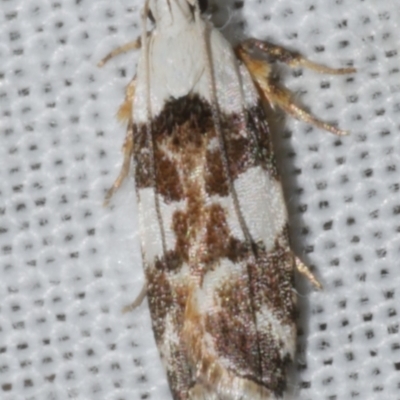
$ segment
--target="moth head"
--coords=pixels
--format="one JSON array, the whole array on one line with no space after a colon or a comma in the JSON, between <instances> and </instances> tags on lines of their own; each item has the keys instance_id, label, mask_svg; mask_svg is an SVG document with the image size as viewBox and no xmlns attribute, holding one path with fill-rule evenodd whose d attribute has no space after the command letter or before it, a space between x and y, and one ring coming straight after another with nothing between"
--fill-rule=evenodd
<instances>
[{"instance_id":1,"label":"moth head","mask_svg":"<svg viewBox=\"0 0 400 400\"><path fill-rule=\"evenodd\" d=\"M195 16L207 10L208 4L208 0L148 0L148 17L157 25L174 25L176 26L182 21L192 21L197 17Z\"/></svg>"}]
</instances>

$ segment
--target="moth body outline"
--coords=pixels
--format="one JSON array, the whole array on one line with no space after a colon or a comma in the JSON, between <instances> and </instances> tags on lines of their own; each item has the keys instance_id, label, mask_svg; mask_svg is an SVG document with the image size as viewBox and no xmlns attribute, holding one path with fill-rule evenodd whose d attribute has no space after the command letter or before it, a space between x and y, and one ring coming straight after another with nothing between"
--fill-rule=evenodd
<instances>
[{"instance_id":1,"label":"moth body outline","mask_svg":"<svg viewBox=\"0 0 400 400\"><path fill-rule=\"evenodd\" d=\"M306 266L295 257L289 245L287 213L263 104L265 100L293 116L339 135L345 132L316 118L293 103L290 92L276 85L270 77L270 64L252 54L256 51L292 66L302 65L320 72L340 74L355 72L352 68L332 69L311 62L297 54L266 42L250 39L233 49L219 31L201 15L197 0L146 0L142 14L143 33L139 39L116 50L102 61L101 65L117 54L132 49L141 49L136 75L127 87L125 100L118 114L119 118L127 121L127 133L123 149L124 161L120 175L106 196L106 203L120 186L133 164L138 202L142 253L146 279L145 289L133 304L134 308L147 295L155 336L174 400L222 399L227 400L249 399L278 400L287 390L287 369L294 358L296 340L294 274L295 267L317 286L318 282ZM154 29L148 30L148 16L154 23Z\"/></svg>"}]
</instances>

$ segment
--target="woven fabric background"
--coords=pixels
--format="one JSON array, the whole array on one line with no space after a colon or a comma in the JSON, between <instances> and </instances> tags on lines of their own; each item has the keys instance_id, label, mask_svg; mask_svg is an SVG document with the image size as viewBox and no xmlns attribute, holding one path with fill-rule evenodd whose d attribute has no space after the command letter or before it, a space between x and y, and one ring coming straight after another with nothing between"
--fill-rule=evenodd
<instances>
[{"instance_id":1,"label":"woven fabric background","mask_svg":"<svg viewBox=\"0 0 400 400\"><path fill-rule=\"evenodd\" d=\"M146 303L130 314L122 315L121 308L135 298L143 283L137 227L136 207L132 178L114 197L110 208L102 207L103 195L116 176L122 160L120 149L126 129L114 119L126 85L134 73L137 56L134 52L118 57L99 70L95 64L112 49L138 36L142 0L0 0L0 400L132 400L141 399L166 400L171 399L153 337ZM293 385L300 400L400 400L400 348L399 325L400 301L400 6L393 0L222 0L214 21L233 42L246 37L266 38L300 52L315 61L332 66L354 65L359 72L348 76L325 76L299 68L277 67L282 83L296 92L296 100L324 120L333 121L351 134L340 138L278 113L272 124L290 217L291 234L296 252L313 270L325 287L318 292L299 276L297 288L300 296L298 354Z\"/></svg>"}]
</instances>

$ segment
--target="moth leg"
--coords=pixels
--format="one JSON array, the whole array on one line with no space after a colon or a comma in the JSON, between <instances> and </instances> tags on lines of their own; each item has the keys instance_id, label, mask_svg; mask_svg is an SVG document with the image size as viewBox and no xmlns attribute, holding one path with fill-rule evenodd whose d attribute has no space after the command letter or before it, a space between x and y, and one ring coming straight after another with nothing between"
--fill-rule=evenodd
<instances>
[{"instance_id":1,"label":"moth leg","mask_svg":"<svg viewBox=\"0 0 400 400\"><path fill-rule=\"evenodd\" d=\"M352 67L344 68L332 68L309 60L300 54L268 42L255 39L248 39L240 45L248 52L255 50L257 50L265 54L273 61L283 62L293 68L295 67L302 66L320 73L335 75L342 75L355 73L356 69Z\"/></svg>"},{"instance_id":2,"label":"moth leg","mask_svg":"<svg viewBox=\"0 0 400 400\"><path fill-rule=\"evenodd\" d=\"M347 132L336 127L317 118L307 111L296 104L293 100L293 94L287 89L280 86L272 79L271 72L271 64L267 61L258 59L251 55L246 42L236 49L237 56L241 59L248 69L262 96L274 109L277 106L293 117L338 135L346 135ZM270 52L279 54L282 60L286 60L287 63L292 66L299 65L304 65L320 72L335 71L336 74L341 74L355 72L353 68L341 69L331 69L311 62L300 56L290 52L277 46L270 47ZM265 41L260 43L266 44ZM267 53L268 46L265 50Z\"/></svg>"},{"instance_id":3,"label":"moth leg","mask_svg":"<svg viewBox=\"0 0 400 400\"><path fill-rule=\"evenodd\" d=\"M140 49L141 45L141 39L139 36L136 40L125 44L121 46L116 48L112 51L97 64L99 68L100 67L104 66L109 60L123 53L127 52L131 50Z\"/></svg>"},{"instance_id":4,"label":"moth leg","mask_svg":"<svg viewBox=\"0 0 400 400\"><path fill-rule=\"evenodd\" d=\"M103 203L103 206L107 206L110 200L114 193L118 190L125 179L129 173L131 161L133 154L133 140L132 123L129 123L127 130L127 132L122 149L123 153L123 163L119 174L111 188L108 190Z\"/></svg>"},{"instance_id":5,"label":"moth leg","mask_svg":"<svg viewBox=\"0 0 400 400\"><path fill-rule=\"evenodd\" d=\"M130 304L124 307L123 306L122 312L125 313L133 311L135 309L142 304L143 301L147 294L147 284L145 283L142 288L140 292L134 301Z\"/></svg>"},{"instance_id":6,"label":"moth leg","mask_svg":"<svg viewBox=\"0 0 400 400\"><path fill-rule=\"evenodd\" d=\"M132 106L135 93L136 85L136 75L130 82L127 86L125 92L125 97L124 101L121 105L117 113L117 118L121 121L123 122L128 121L132 118Z\"/></svg>"},{"instance_id":7,"label":"moth leg","mask_svg":"<svg viewBox=\"0 0 400 400\"><path fill-rule=\"evenodd\" d=\"M122 149L123 155L123 163L120 172L113 185L107 192L103 205L106 206L108 205L110 200L113 195L119 188L129 173L131 161L133 154L133 137L132 110L132 104L135 92L136 82L136 76L131 81L126 88L125 99L118 111L117 116L119 120L123 121L128 120L128 125L126 134L124 142Z\"/></svg>"},{"instance_id":8,"label":"moth leg","mask_svg":"<svg viewBox=\"0 0 400 400\"><path fill-rule=\"evenodd\" d=\"M322 285L315 276L305 264L297 257L295 257L295 265L297 270L304 276L318 289L322 289Z\"/></svg>"}]
</instances>

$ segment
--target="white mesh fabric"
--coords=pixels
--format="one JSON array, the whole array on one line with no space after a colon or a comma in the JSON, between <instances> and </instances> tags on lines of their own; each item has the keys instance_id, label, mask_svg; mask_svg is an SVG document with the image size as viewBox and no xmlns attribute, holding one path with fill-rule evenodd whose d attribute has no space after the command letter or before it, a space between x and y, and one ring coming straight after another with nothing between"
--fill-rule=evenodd
<instances>
[{"instance_id":1,"label":"white mesh fabric","mask_svg":"<svg viewBox=\"0 0 400 400\"><path fill-rule=\"evenodd\" d=\"M131 180L113 198L111 209L101 207L105 189L113 182L122 160L120 150L126 129L113 118L123 97L123 88L134 74L137 53L117 57L100 70L95 64L113 48L138 36L142 0L59 0L0 0L0 400L50 400L81 399L100 400L170 399L169 392L155 346L146 304L126 316L121 314L122 306L132 301L141 288L143 279L138 238L135 198ZM220 0L223 29L233 41L243 37L266 38L300 52L315 61L332 66L354 65L359 71L353 76L326 76L300 69L278 68L282 82L297 93L296 99L326 121L334 121L351 135L340 138L287 117L274 121L274 136L288 204L294 247L305 263L311 265L325 288L317 292L299 277L300 302L298 372L299 400L400 400L399 275L400 225L399 175L400 165L399 104L400 88L400 11L396 1L382 0L248 0L244 2Z\"/></svg>"}]
</instances>

